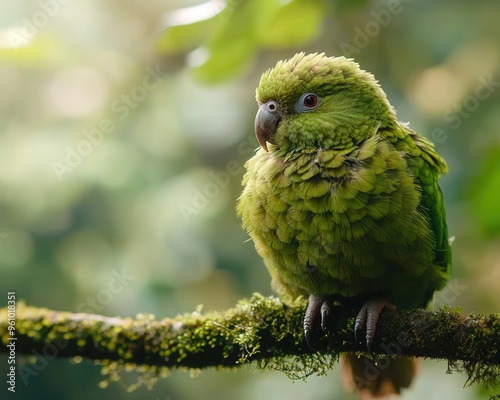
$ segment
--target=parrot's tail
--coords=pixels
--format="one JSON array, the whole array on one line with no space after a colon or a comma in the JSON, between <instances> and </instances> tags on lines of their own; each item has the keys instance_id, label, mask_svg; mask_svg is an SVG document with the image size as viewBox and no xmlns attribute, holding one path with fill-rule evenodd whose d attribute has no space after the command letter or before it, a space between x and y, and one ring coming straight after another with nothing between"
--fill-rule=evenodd
<instances>
[{"instance_id":1,"label":"parrot's tail","mask_svg":"<svg viewBox=\"0 0 500 400\"><path fill-rule=\"evenodd\" d=\"M358 392L363 400L387 397L393 394L399 395L402 389L409 387L418 369L418 364L416 360L405 357L375 356L371 359L351 353L344 353L342 359L342 365L341 370L343 385L349 390L354 390Z\"/></svg>"}]
</instances>

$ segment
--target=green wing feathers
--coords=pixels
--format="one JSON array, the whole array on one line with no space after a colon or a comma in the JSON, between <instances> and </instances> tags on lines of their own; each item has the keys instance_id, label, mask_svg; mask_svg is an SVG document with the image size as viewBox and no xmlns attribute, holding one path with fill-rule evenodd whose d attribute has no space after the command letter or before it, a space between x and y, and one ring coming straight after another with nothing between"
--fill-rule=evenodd
<instances>
[{"instance_id":1,"label":"green wing feathers","mask_svg":"<svg viewBox=\"0 0 500 400\"><path fill-rule=\"evenodd\" d=\"M446 212L442 193L438 183L441 174L446 174L448 170L446 163L436 152L433 143L426 138L419 135L414 132L410 131L409 136L421 151L420 158L409 162L410 168L421 186L422 194L420 210L429 220L436 239L435 262L441 269L443 280L435 289L438 290L442 288L451 274L451 251L446 220Z\"/></svg>"}]
</instances>

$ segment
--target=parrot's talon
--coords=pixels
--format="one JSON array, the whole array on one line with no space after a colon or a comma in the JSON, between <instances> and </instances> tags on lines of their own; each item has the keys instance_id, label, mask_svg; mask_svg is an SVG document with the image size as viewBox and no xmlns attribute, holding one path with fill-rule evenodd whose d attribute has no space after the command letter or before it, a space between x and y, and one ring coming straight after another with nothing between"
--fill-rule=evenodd
<instances>
[{"instance_id":1,"label":"parrot's talon","mask_svg":"<svg viewBox=\"0 0 500 400\"><path fill-rule=\"evenodd\" d=\"M355 320L355 331L354 333L356 342L358 342L357 333L362 330L366 324L366 333L365 338L368 352L371 353L373 349L373 345L375 337L377 323L380 315L383 309L386 308L393 311L396 311L396 307L384 298L375 298L364 303Z\"/></svg>"},{"instance_id":2,"label":"parrot's talon","mask_svg":"<svg viewBox=\"0 0 500 400\"><path fill-rule=\"evenodd\" d=\"M355 341L358 343L362 342L360 338L358 338L358 333L362 330L365 323L367 314L366 309L362 308L358 314L355 321L355 330L354 328Z\"/></svg>"},{"instance_id":3,"label":"parrot's talon","mask_svg":"<svg viewBox=\"0 0 500 400\"><path fill-rule=\"evenodd\" d=\"M327 325L331 311L331 306L330 301L326 300L322 303L321 308L321 327L324 333L327 329Z\"/></svg>"},{"instance_id":4,"label":"parrot's talon","mask_svg":"<svg viewBox=\"0 0 500 400\"><path fill-rule=\"evenodd\" d=\"M356 326L354 332L355 342L357 343L361 343L361 339L358 336L358 332L360 332L360 328L359 330Z\"/></svg>"},{"instance_id":5,"label":"parrot's talon","mask_svg":"<svg viewBox=\"0 0 500 400\"><path fill-rule=\"evenodd\" d=\"M367 310L364 308L362 308L358 314L355 321L355 333L360 331L362 330L365 323L367 314Z\"/></svg>"},{"instance_id":6,"label":"parrot's talon","mask_svg":"<svg viewBox=\"0 0 500 400\"><path fill-rule=\"evenodd\" d=\"M308 304L305 315L304 320L304 334L307 345L313 350L316 350L314 343L314 324L315 318L321 308L323 302L323 298L315 295L310 295L309 297Z\"/></svg>"},{"instance_id":7,"label":"parrot's talon","mask_svg":"<svg viewBox=\"0 0 500 400\"><path fill-rule=\"evenodd\" d=\"M315 346L314 345L314 339L312 330L309 330L305 329L304 332L305 339L307 344L310 349L315 351L317 350Z\"/></svg>"},{"instance_id":8,"label":"parrot's talon","mask_svg":"<svg viewBox=\"0 0 500 400\"><path fill-rule=\"evenodd\" d=\"M317 350L316 345L316 339L318 338L316 334L319 330L319 326L323 330L321 331L326 332L328 328L328 323L332 313L332 303L331 298L313 295L309 295L309 300L304 319L304 334L307 345L313 350ZM316 322L319 318L319 324Z\"/></svg>"}]
</instances>

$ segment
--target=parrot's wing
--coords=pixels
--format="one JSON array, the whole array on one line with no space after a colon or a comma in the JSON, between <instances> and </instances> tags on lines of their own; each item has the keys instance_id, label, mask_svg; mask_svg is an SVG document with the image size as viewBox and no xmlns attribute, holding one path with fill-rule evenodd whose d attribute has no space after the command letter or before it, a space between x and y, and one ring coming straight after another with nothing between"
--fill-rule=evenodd
<instances>
[{"instance_id":1,"label":"parrot's wing","mask_svg":"<svg viewBox=\"0 0 500 400\"><path fill-rule=\"evenodd\" d=\"M447 166L443 159L436 153L433 143L426 138L411 131L410 136L421 151L420 156L413 162L409 161L409 166L419 182L422 190L422 197L420 206L423 212L429 219L436 238L435 264L442 268L442 272L444 276L449 277L451 273L451 251L446 220L446 212L442 193L438 184L438 180L441 174L447 173Z\"/></svg>"}]
</instances>

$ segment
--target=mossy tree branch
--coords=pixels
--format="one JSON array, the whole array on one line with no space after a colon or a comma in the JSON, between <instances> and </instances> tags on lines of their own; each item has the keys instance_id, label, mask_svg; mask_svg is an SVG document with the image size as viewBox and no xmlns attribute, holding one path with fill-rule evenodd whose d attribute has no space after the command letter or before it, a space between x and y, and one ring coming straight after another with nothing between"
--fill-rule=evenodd
<instances>
[{"instance_id":1,"label":"mossy tree branch","mask_svg":"<svg viewBox=\"0 0 500 400\"><path fill-rule=\"evenodd\" d=\"M156 321L150 316L140 316L136 319L106 317L98 315L61 312L19 304L16 310L15 341L16 354L39 355L49 351L59 357L83 357L96 360L108 360L141 365L182 368L233 367L258 360L264 365L288 365L288 372L299 377L318 372L319 365L324 365L324 354L330 354L334 363L339 352L364 351L366 346L353 340L354 315L352 310L338 308L336 321L331 328L332 332L317 346L321 349L315 355L305 343L302 332L302 323L305 307L304 301L288 306L276 299L255 295L249 300L242 300L235 307L225 311L204 313L196 312ZM377 330L375 354L394 354L445 359L469 373L469 381L483 380L493 384L500 369L500 316L463 315L446 309L435 311L414 310L382 313ZM0 334L3 344L0 351L9 352L6 344L10 343L6 308L0 310ZM290 368L290 357L302 362L300 366ZM314 358L323 357L320 363L311 362Z\"/></svg>"}]
</instances>

